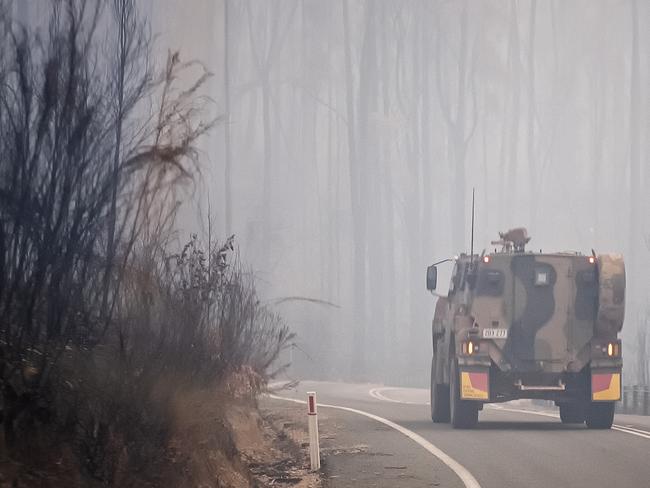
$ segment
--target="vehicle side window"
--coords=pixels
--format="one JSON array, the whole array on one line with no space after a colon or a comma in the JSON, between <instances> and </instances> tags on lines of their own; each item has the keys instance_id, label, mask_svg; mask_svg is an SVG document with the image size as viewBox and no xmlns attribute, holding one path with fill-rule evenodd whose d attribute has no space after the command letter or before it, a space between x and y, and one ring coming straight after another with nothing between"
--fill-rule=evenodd
<instances>
[{"instance_id":1,"label":"vehicle side window","mask_svg":"<svg viewBox=\"0 0 650 488\"><path fill-rule=\"evenodd\" d=\"M477 295L482 296L492 296L496 297L502 295L504 290L504 277L501 271L493 269L486 269L484 268L479 271L477 286Z\"/></svg>"},{"instance_id":2,"label":"vehicle side window","mask_svg":"<svg viewBox=\"0 0 650 488\"><path fill-rule=\"evenodd\" d=\"M460 267L458 262L456 262L453 269L452 274L448 296L452 297L451 296L457 291L460 279L461 272Z\"/></svg>"},{"instance_id":3,"label":"vehicle side window","mask_svg":"<svg viewBox=\"0 0 650 488\"><path fill-rule=\"evenodd\" d=\"M461 272L460 273L460 285L459 287L461 291L465 291L465 286L467 283L467 272L469 268L469 264L462 264L460 268Z\"/></svg>"}]
</instances>

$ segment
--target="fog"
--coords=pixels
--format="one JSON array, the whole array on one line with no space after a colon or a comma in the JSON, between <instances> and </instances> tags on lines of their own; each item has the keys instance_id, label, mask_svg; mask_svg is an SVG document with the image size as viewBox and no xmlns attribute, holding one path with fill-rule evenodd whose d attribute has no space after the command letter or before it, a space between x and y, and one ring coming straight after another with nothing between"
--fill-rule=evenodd
<instances>
[{"instance_id":1,"label":"fog","mask_svg":"<svg viewBox=\"0 0 650 488\"><path fill-rule=\"evenodd\" d=\"M255 272L262 295L299 335L284 359L292 361L290 376L427 384L431 351L430 326L435 300L425 289L425 268L433 262L470 249L471 188L476 190L475 250L489 249L498 232L517 226L527 227L535 251L623 252L627 265L627 312L623 334L626 383L647 379L646 349L650 302L646 286L650 265L650 227L648 222L650 171L650 3L633 0L392 1L388 0L146 0L139 3L149 20L162 58L168 49L179 49L183 60L198 59L214 74L206 87L221 121L203 145L201 176L184 203L179 234L204 233L207 214L221 239L235 233L241 259ZM444 290L449 270L441 269L440 288ZM26 10L36 2L17 2Z\"/></svg>"},{"instance_id":2,"label":"fog","mask_svg":"<svg viewBox=\"0 0 650 488\"><path fill-rule=\"evenodd\" d=\"M469 250L471 189L476 188L475 248L487 248L499 232L514 226L528 227L533 249L620 252L626 255L628 275L628 312L623 334L627 381L641 374L635 357L650 313L645 278L649 270L647 209L649 118L650 4L632 1L316 1L229 1L226 20L223 2L165 2L156 2L154 26L186 55L203 60L215 74L212 95L225 119L205 149L211 163L199 201L204 210L208 200L217 226L223 235L236 234L243 259L251 265L263 285L264 293L299 335L291 355L292 375L426 383L430 354L430 326L435 300L424 288L424 272L428 263ZM441 270L442 289L450 270Z\"/></svg>"}]
</instances>

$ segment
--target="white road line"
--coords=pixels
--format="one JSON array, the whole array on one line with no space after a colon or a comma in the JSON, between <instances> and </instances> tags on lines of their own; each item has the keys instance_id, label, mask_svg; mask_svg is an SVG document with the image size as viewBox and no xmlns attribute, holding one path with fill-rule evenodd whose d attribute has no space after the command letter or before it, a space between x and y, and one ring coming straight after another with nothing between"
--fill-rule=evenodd
<instances>
[{"instance_id":1,"label":"white road line","mask_svg":"<svg viewBox=\"0 0 650 488\"><path fill-rule=\"evenodd\" d=\"M388 402L415 405L428 405L428 403L424 404L423 403L403 401L387 397L380 392L390 390L398 390L402 388L378 387L380 388L374 388L369 391L369 395L376 399ZM559 419L559 415L553 413L504 407L500 405L492 404L488 407L494 410L506 411L514 413L518 413L529 414ZM635 428L617 424L613 424L611 429L640 437L650 439L650 432Z\"/></svg>"},{"instance_id":2,"label":"white road line","mask_svg":"<svg viewBox=\"0 0 650 488\"><path fill-rule=\"evenodd\" d=\"M616 427L627 430L643 434L650 436L650 431L648 431L632 427L633 426L624 425L614 424Z\"/></svg>"},{"instance_id":3,"label":"white road line","mask_svg":"<svg viewBox=\"0 0 650 488\"><path fill-rule=\"evenodd\" d=\"M612 425L612 429L615 430L633 435L635 435L643 438L650 439L650 434L646 433L647 434L643 434L635 430L628 430L630 429L620 427L616 425Z\"/></svg>"},{"instance_id":4,"label":"white road line","mask_svg":"<svg viewBox=\"0 0 650 488\"><path fill-rule=\"evenodd\" d=\"M418 434L400 425L389 420L361 410L336 405L322 404L318 403L318 407L336 409L353 413L367 417L390 427L411 439L437 458L451 469L453 470L467 488L481 488L479 483L469 471L463 466L440 449L428 441ZM269 395L270 398L302 404L307 404L302 400L294 399L275 395Z\"/></svg>"},{"instance_id":5,"label":"white road line","mask_svg":"<svg viewBox=\"0 0 650 488\"><path fill-rule=\"evenodd\" d=\"M369 395L378 400L391 402L396 403L414 405L429 405L428 401L427 403L404 401L395 399L385 396L380 392L390 390L399 390L403 388L379 387L369 390Z\"/></svg>"},{"instance_id":6,"label":"white road line","mask_svg":"<svg viewBox=\"0 0 650 488\"><path fill-rule=\"evenodd\" d=\"M516 409L500 406L491 405L490 408L494 410L504 411L516 413L520 413L529 414L548 417L559 419L559 415L548 412L532 411L530 410ZM612 424L612 430L616 430L622 432L648 439L650 439L650 432L623 426L616 424Z\"/></svg>"}]
</instances>

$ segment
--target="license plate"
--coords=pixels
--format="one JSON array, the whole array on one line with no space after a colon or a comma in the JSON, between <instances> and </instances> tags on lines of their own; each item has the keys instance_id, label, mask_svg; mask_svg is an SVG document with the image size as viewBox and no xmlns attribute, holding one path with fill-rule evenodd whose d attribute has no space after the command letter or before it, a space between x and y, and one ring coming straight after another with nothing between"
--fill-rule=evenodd
<instances>
[{"instance_id":1,"label":"license plate","mask_svg":"<svg viewBox=\"0 0 650 488\"><path fill-rule=\"evenodd\" d=\"M492 329L483 329L482 333L482 337L486 339L506 339L508 336L508 329L498 328L494 328Z\"/></svg>"}]
</instances>

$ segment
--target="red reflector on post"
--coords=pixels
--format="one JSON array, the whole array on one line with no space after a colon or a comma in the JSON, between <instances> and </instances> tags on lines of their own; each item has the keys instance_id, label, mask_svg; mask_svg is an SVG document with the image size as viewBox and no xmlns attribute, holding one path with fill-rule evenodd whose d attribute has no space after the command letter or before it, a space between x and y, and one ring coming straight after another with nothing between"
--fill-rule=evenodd
<instances>
[{"instance_id":1,"label":"red reflector on post","mask_svg":"<svg viewBox=\"0 0 650 488\"><path fill-rule=\"evenodd\" d=\"M315 471L320 469L320 450L319 443L318 422L317 413L316 392L307 392L308 398L308 425L311 469Z\"/></svg>"},{"instance_id":2,"label":"red reflector on post","mask_svg":"<svg viewBox=\"0 0 650 488\"><path fill-rule=\"evenodd\" d=\"M316 409L315 392L308 392L308 415L316 415Z\"/></svg>"}]
</instances>

